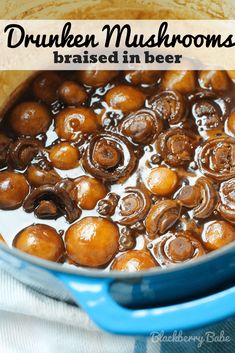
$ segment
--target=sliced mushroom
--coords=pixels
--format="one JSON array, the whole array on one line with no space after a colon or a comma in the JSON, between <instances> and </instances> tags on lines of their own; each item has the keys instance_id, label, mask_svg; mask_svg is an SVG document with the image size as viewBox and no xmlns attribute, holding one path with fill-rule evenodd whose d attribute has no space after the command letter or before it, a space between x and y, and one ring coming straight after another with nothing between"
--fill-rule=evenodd
<instances>
[{"instance_id":1,"label":"sliced mushroom","mask_svg":"<svg viewBox=\"0 0 235 353\"><path fill-rule=\"evenodd\" d=\"M233 178L229 180L222 183L221 184L220 188L219 193L220 198L218 206L218 210L223 218L234 224L235 224L235 178Z\"/></svg>"},{"instance_id":2,"label":"sliced mushroom","mask_svg":"<svg viewBox=\"0 0 235 353\"><path fill-rule=\"evenodd\" d=\"M24 138L19 138L18 140L11 144L9 151L9 160L13 168L21 170L25 169L27 166L37 154L39 150L42 146L42 142L37 139L31 138L26 138L22 137Z\"/></svg>"},{"instance_id":3,"label":"sliced mushroom","mask_svg":"<svg viewBox=\"0 0 235 353\"><path fill-rule=\"evenodd\" d=\"M35 215L41 218L46 218L48 219L53 218L57 218L62 215L64 215L67 221L71 223L78 219L80 217L81 211L73 200L68 192L61 184L60 182L55 185L43 185L33 190L27 197L23 205L25 211L30 213L31 212L35 212Z\"/></svg>"},{"instance_id":4,"label":"sliced mushroom","mask_svg":"<svg viewBox=\"0 0 235 353\"><path fill-rule=\"evenodd\" d=\"M181 206L179 202L175 200L162 200L153 205L146 219L146 230L150 238L154 238L164 233L174 225L179 218L181 213Z\"/></svg>"},{"instance_id":5,"label":"sliced mushroom","mask_svg":"<svg viewBox=\"0 0 235 353\"><path fill-rule=\"evenodd\" d=\"M161 133L158 138L156 146L158 152L161 156L164 161L171 166L176 167L180 165L185 165L189 164L193 157L195 149L199 142L200 137L189 130L178 128L173 128Z\"/></svg>"},{"instance_id":6,"label":"sliced mushroom","mask_svg":"<svg viewBox=\"0 0 235 353\"><path fill-rule=\"evenodd\" d=\"M151 201L149 196L147 192L141 188L133 187L126 187L124 194L122 194L120 198L116 209L116 213L114 216L114 220L118 222L119 224L124 225L132 225L144 219L149 211L151 205Z\"/></svg>"},{"instance_id":7,"label":"sliced mushroom","mask_svg":"<svg viewBox=\"0 0 235 353\"><path fill-rule=\"evenodd\" d=\"M151 252L161 267L167 267L173 265L190 261L195 259L205 254L206 253L200 241L195 238L190 232L181 232L169 232L151 242Z\"/></svg>"},{"instance_id":8,"label":"sliced mushroom","mask_svg":"<svg viewBox=\"0 0 235 353\"><path fill-rule=\"evenodd\" d=\"M131 174L136 166L137 160L133 148L132 144L123 136L117 134L111 133L101 133L103 134L98 134L92 138L87 148L83 157L82 163L85 170L93 176L108 182L122 182L128 178Z\"/></svg>"},{"instance_id":9,"label":"sliced mushroom","mask_svg":"<svg viewBox=\"0 0 235 353\"><path fill-rule=\"evenodd\" d=\"M121 122L119 129L121 133L130 138L134 143L141 144L148 144L152 142L159 134L162 130L163 126L162 121L157 113L152 110L148 109L143 109L131 114Z\"/></svg>"},{"instance_id":10,"label":"sliced mushroom","mask_svg":"<svg viewBox=\"0 0 235 353\"><path fill-rule=\"evenodd\" d=\"M193 208L194 217L200 219L204 219L210 216L214 210L216 206L217 202L217 192L214 187L212 182L208 178L204 177L200 177L196 182L195 186L188 185L183 187L180 191L176 198L180 201L182 205L188 208Z\"/></svg>"},{"instance_id":11,"label":"sliced mushroom","mask_svg":"<svg viewBox=\"0 0 235 353\"><path fill-rule=\"evenodd\" d=\"M217 181L223 181L235 177L235 140L231 138L227 137L220 137L222 138L217 138L207 141L199 150L197 156L197 160L200 171L207 176L214 178Z\"/></svg>"},{"instance_id":12,"label":"sliced mushroom","mask_svg":"<svg viewBox=\"0 0 235 353\"><path fill-rule=\"evenodd\" d=\"M179 93L174 91L163 91L150 98L149 103L152 108L153 109L159 114L162 119L167 120L170 125L174 125L179 123L185 121L187 116L187 110L186 101L184 97Z\"/></svg>"}]
</instances>

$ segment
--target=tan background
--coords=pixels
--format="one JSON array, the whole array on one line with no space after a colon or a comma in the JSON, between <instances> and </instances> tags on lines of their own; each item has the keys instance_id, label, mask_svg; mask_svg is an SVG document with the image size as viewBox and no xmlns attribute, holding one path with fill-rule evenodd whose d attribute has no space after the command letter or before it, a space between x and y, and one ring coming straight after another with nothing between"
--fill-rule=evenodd
<instances>
[{"instance_id":1,"label":"tan background","mask_svg":"<svg viewBox=\"0 0 235 353\"><path fill-rule=\"evenodd\" d=\"M234 0L214 0L210 1L202 0L158 0L152 1L146 0L142 1L138 0L95 0L91 1L87 0L56 0L52 1L48 0L1 0L0 11L0 18L3 19L47 19L65 18L72 19L106 18L119 19L161 19L166 18L189 19L228 18L232 19L235 18L235 5Z\"/></svg>"}]
</instances>

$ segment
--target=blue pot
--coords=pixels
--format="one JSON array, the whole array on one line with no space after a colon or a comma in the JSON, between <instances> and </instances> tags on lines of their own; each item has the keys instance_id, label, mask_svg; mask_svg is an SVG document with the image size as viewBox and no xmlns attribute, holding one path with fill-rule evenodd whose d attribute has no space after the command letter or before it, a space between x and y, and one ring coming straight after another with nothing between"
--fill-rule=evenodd
<instances>
[{"instance_id":1,"label":"blue pot","mask_svg":"<svg viewBox=\"0 0 235 353\"><path fill-rule=\"evenodd\" d=\"M218 251L209 254L194 262L190 262L164 270L159 268L139 273L109 272L103 272L99 270L87 270L70 268L29 256L15 249L11 249L4 245L0 245L0 266L16 278L43 293L61 300L77 302L101 328L114 333L132 335L148 335L153 331L159 330L169 333L175 330L190 330L214 323L235 315L235 244L231 244Z\"/></svg>"}]
</instances>

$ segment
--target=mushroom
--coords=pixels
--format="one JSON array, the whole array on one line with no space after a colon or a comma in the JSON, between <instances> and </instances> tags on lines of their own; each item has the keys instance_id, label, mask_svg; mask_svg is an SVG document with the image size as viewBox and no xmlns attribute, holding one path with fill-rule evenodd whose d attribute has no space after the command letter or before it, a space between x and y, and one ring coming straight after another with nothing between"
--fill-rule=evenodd
<instances>
[{"instance_id":1,"label":"mushroom","mask_svg":"<svg viewBox=\"0 0 235 353\"><path fill-rule=\"evenodd\" d=\"M222 183L221 182L219 193L219 199L218 210L223 218L232 223L235 224L235 178L233 178L229 180Z\"/></svg>"},{"instance_id":2,"label":"mushroom","mask_svg":"<svg viewBox=\"0 0 235 353\"><path fill-rule=\"evenodd\" d=\"M11 143L12 140L9 137L2 133L0 133L0 168L2 168L6 166L8 154L9 147Z\"/></svg>"},{"instance_id":3,"label":"mushroom","mask_svg":"<svg viewBox=\"0 0 235 353\"><path fill-rule=\"evenodd\" d=\"M154 257L161 267L166 267L180 263L190 261L203 255L206 253L201 243L189 232L177 231L179 232L169 232L158 238L150 243L151 251Z\"/></svg>"},{"instance_id":4,"label":"mushroom","mask_svg":"<svg viewBox=\"0 0 235 353\"><path fill-rule=\"evenodd\" d=\"M90 173L93 176L105 181L110 182L122 182L126 180L131 174L136 166L137 160L133 148L132 144L123 136L117 134L111 133L101 133L103 134L98 134L92 138L88 146L87 147L84 155L82 161L83 166L86 172Z\"/></svg>"},{"instance_id":5,"label":"mushroom","mask_svg":"<svg viewBox=\"0 0 235 353\"><path fill-rule=\"evenodd\" d=\"M131 229L127 227L123 227L120 231L119 244L119 251L126 251L134 248L136 244L136 239L134 235L134 231Z\"/></svg>"},{"instance_id":6,"label":"mushroom","mask_svg":"<svg viewBox=\"0 0 235 353\"><path fill-rule=\"evenodd\" d=\"M180 203L176 200L161 200L154 205L152 206L146 219L146 230L150 238L154 238L161 234L165 233L166 231L174 225L179 218L181 213L181 207Z\"/></svg>"},{"instance_id":7,"label":"mushroom","mask_svg":"<svg viewBox=\"0 0 235 353\"><path fill-rule=\"evenodd\" d=\"M24 138L19 138L18 140L11 144L9 151L9 160L12 166L16 169L22 170L26 168L27 166L37 154L43 144L38 139L32 138L26 138L22 137Z\"/></svg>"},{"instance_id":8,"label":"mushroom","mask_svg":"<svg viewBox=\"0 0 235 353\"><path fill-rule=\"evenodd\" d=\"M130 138L134 143L141 144L148 144L152 142L159 134L162 131L163 125L162 121L157 113L150 109L142 109L131 114L124 119L121 123L119 127L120 132L124 135Z\"/></svg>"},{"instance_id":9,"label":"mushroom","mask_svg":"<svg viewBox=\"0 0 235 353\"><path fill-rule=\"evenodd\" d=\"M50 162L44 158L42 158L34 164L32 164L27 168L26 173L27 179L32 186L37 187L41 186L42 185L54 185L61 180L61 178L58 173L54 170Z\"/></svg>"},{"instance_id":10,"label":"mushroom","mask_svg":"<svg viewBox=\"0 0 235 353\"><path fill-rule=\"evenodd\" d=\"M215 179L215 181L223 181L235 177L235 141L233 138L225 137L220 137L208 141L201 146L197 155L197 160L200 171L205 175Z\"/></svg>"},{"instance_id":11,"label":"mushroom","mask_svg":"<svg viewBox=\"0 0 235 353\"><path fill-rule=\"evenodd\" d=\"M174 91L163 91L155 95L150 98L149 103L151 107L162 119L167 120L170 125L174 125L179 123L185 121L187 116L187 110L186 101L184 97L179 93Z\"/></svg>"},{"instance_id":12,"label":"mushroom","mask_svg":"<svg viewBox=\"0 0 235 353\"><path fill-rule=\"evenodd\" d=\"M97 206L97 210L100 215L107 216L112 216L114 213L119 200L120 196L115 193L109 193L106 197L98 202Z\"/></svg>"},{"instance_id":13,"label":"mushroom","mask_svg":"<svg viewBox=\"0 0 235 353\"><path fill-rule=\"evenodd\" d=\"M210 130L214 130L214 129L223 131L224 121L228 115L228 105L226 101L221 97L219 97L212 92L204 91L198 93L191 97L192 105L192 113L195 119L197 125L199 129L199 133L201 134L206 131Z\"/></svg>"},{"instance_id":14,"label":"mushroom","mask_svg":"<svg viewBox=\"0 0 235 353\"><path fill-rule=\"evenodd\" d=\"M53 218L57 218L62 215L64 215L67 221L71 223L78 219L80 217L81 211L77 206L70 194L64 185L64 184L59 182L55 185L43 185L33 190L27 197L24 202L23 206L25 211L29 213L33 211L38 218L48 219Z\"/></svg>"},{"instance_id":15,"label":"mushroom","mask_svg":"<svg viewBox=\"0 0 235 353\"><path fill-rule=\"evenodd\" d=\"M116 213L114 217L115 221L122 225L132 225L144 219L149 211L151 205L151 201L149 196L147 192L141 188L133 187L126 187L124 194L120 198L116 209Z\"/></svg>"},{"instance_id":16,"label":"mushroom","mask_svg":"<svg viewBox=\"0 0 235 353\"><path fill-rule=\"evenodd\" d=\"M214 188L213 184L208 178L204 177L200 177L196 182L194 186L188 185L184 186L180 191L176 197L180 201L182 205L188 208L193 208L194 217L200 219L204 219L210 216L214 210L216 206L217 202L217 193Z\"/></svg>"},{"instance_id":17,"label":"mushroom","mask_svg":"<svg viewBox=\"0 0 235 353\"><path fill-rule=\"evenodd\" d=\"M176 167L180 165L185 165L189 164L193 157L194 151L199 142L199 136L195 134L189 130L178 128L174 128L166 130L159 135L156 146L158 152L161 156L164 161L171 166Z\"/></svg>"}]
</instances>

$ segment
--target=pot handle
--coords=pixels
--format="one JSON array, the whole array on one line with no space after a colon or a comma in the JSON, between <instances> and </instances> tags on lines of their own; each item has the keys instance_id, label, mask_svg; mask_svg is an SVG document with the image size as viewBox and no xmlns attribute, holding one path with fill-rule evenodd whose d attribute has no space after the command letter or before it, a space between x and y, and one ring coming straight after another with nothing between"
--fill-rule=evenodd
<instances>
[{"instance_id":1,"label":"pot handle","mask_svg":"<svg viewBox=\"0 0 235 353\"><path fill-rule=\"evenodd\" d=\"M235 286L222 291L218 293L184 303L155 308L139 309L130 309L120 306L110 295L109 289L113 279L105 278L93 278L80 276L59 272L54 274L63 284L68 290L79 305L88 313L90 317L98 326L111 333L131 335L149 335L155 332L163 331L167 333L177 330L187 330L211 324L229 317L235 314Z\"/></svg>"}]
</instances>

